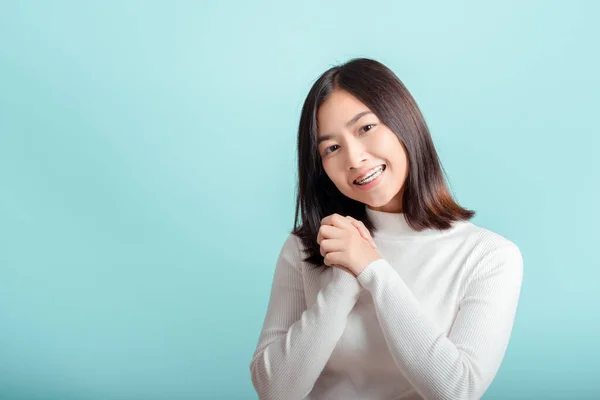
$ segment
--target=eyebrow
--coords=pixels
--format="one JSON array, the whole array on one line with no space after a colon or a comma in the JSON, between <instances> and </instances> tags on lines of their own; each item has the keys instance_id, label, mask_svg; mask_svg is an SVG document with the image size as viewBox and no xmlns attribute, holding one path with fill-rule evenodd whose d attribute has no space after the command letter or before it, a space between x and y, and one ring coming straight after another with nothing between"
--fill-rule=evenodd
<instances>
[{"instance_id":1,"label":"eyebrow","mask_svg":"<svg viewBox=\"0 0 600 400\"><path fill-rule=\"evenodd\" d=\"M349 127L358 121L364 115L372 113L372 112L367 110L359 113L356 115L346 123L346 127ZM336 135L330 134L329 134L318 137L317 141L317 145L318 145L323 141L335 138Z\"/></svg>"}]
</instances>

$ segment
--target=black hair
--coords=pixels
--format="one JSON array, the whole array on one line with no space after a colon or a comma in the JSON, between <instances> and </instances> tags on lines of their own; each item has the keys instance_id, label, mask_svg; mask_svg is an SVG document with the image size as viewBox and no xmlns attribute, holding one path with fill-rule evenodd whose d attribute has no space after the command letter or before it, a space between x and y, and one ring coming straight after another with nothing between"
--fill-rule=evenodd
<instances>
[{"instance_id":1,"label":"black hair","mask_svg":"<svg viewBox=\"0 0 600 400\"><path fill-rule=\"evenodd\" d=\"M417 231L428 228L444 230L450 228L453 221L471 219L476 212L461 207L453 198L445 181L442 167L425 120L415 100L400 80L388 67L377 61L366 58L355 58L343 64L332 67L323 73L312 86L304 102L299 123L297 143L298 165L297 195L293 234L300 238L308 256L303 260L318 268L323 266L324 257L320 253L320 247L316 240L322 218L334 213L351 216L361 221L373 235L376 230L366 214L365 205L342 194L325 173L318 150L317 139L318 135L317 116L318 109L333 91L339 89L347 91L368 107L381 121L397 135L406 150L408 158L408 175L403 187L402 209L408 224ZM298 216L303 222L298 226Z\"/></svg>"}]
</instances>

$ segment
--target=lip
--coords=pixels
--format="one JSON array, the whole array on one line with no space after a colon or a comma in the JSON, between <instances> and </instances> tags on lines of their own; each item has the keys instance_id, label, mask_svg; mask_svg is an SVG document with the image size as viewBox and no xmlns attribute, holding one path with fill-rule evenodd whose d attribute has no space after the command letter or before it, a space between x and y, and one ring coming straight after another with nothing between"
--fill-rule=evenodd
<instances>
[{"instance_id":1,"label":"lip","mask_svg":"<svg viewBox=\"0 0 600 400\"><path fill-rule=\"evenodd\" d=\"M363 169L361 172L352 179L352 183L354 184L354 182L358 179L362 178L367 175L370 171L385 164L380 164L367 168Z\"/></svg>"},{"instance_id":2,"label":"lip","mask_svg":"<svg viewBox=\"0 0 600 400\"><path fill-rule=\"evenodd\" d=\"M375 187L379 186L381 183L382 179L384 179L385 175L385 169L382 173L373 180L367 184L362 186L356 185L353 184L354 188L358 190L363 192L367 192L373 190L375 190Z\"/></svg>"}]
</instances>

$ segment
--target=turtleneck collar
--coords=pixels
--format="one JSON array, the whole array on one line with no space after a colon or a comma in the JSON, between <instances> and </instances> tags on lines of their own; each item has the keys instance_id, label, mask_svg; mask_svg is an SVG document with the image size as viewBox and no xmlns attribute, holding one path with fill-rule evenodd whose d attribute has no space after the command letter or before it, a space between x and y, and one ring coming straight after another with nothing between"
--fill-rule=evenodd
<instances>
[{"instance_id":1,"label":"turtleneck collar","mask_svg":"<svg viewBox=\"0 0 600 400\"><path fill-rule=\"evenodd\" d=\"M383 237L412 238L439 236L443 235L455 229L457 224L455 222L452 228L445 230L431 229L431 228L418 231L412 228L405 219L405 213L393 213L373 210L366 205L365 206L366 214L373 223L377 230L374 234L374 238L378 236Z\"/></svg>"}]
</instances>

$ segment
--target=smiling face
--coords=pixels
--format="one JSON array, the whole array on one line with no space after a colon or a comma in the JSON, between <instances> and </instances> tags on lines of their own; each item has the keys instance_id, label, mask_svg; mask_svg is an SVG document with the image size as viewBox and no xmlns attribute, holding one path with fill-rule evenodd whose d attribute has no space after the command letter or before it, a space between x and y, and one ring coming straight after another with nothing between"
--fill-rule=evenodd
<instances>
[{"instance_id":1,"label":"smiling face","mask_svg":"<svg viewBox=\"0 0 600 400\"><path fill-rule=\"evenodd\" d=\"M404 183L408 174L408 160L405 148L395 133L382 123L371 110L347 91L340 89L335 89L323 103L317 112L318 130L318 150L325 172L341 193L350 198L368 205L371 209L387 212L402 212L402 196ZM355 180L364 174L369 175L376 167L375 175L376 179L365 185L357 185Z\"/></svg>"}]
</instances>

